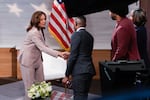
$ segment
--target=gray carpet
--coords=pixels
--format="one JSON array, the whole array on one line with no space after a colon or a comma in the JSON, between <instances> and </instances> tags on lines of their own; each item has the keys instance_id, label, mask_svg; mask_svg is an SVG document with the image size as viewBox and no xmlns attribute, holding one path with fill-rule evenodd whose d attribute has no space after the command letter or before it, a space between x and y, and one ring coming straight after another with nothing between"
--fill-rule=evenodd
<instances>
[{"instance_id":1,"label":"gray carpet","mask_svg":"<svg viewBox=\"0 0 150 100\"><path fill-rule=\"evenodd\" d=\"M24 88L23 81L18 81L16 82L15 82L3 85L0 86L0 100L23 100L24 92ZM93 100L99 98L100 98L100 96L95 94L91 94L90 92L88 100ZM54 91L55 90L62 91L63 93L64 89L63 87L53 86ZM68 92L71 93L72 93L72 90L69 89Z\"/></svg>"}]
</instances>

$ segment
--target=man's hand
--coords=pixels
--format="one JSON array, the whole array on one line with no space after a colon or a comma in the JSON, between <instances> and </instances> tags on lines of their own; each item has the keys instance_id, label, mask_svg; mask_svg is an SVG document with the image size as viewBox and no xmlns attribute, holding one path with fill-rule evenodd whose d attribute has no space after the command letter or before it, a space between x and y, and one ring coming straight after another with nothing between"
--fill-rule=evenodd
<instances>
[{"instance_id":1,"label":"man's hand","mask_svg":"<svg viewBox=\"0 0 150 100\"><path fill-rule=\"evenodd\" d=\"M71 53L66 51L64 52L59 52L58 55L59 56L63 58L64 59L68 59L68 58L70 54Z\"/></svg>"},{"instance_id":2,"label":"man's hand","mask_svg":"<svg viewBox=\"0 0 150 100\"><path fill-rule=\"evenodd\" d=\"M69 78L68 77L64 77L62 80L62 83L66 84L67 82L68 80L69 82Z\"/></svg>"},{"instance_id":3,"label":"man's hand","mask_svg":"<svg viewBox=\"0 0 150 100\"><path fill-rule=\"evenodd\" d=\"M64 51L66 52L62 52L63 56L64 59L68 59L68 58L70 54L70 52Z\"/></svg>"}]
</instances>

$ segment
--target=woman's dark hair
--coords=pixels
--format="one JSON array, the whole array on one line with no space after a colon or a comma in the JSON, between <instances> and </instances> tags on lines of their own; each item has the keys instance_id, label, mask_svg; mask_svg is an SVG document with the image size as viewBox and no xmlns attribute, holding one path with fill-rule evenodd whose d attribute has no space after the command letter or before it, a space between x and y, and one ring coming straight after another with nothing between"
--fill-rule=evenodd
<instances>
[{"instance_id":1,"label":"woman's dark hair","mask_svg":"<svg viewBox=\"0 0 150 100\"><path fill-rule=\"evenodd\" d=\"M133 22L136 26L141 26L145 25L145 24L147 21L146 16L146 12L142 9L138 9L134 11L133 12L133 16L132 14Z\"/></svg>"},{"instance_id":2,"label":"woman's dark hair","mask_svg":"<svg viewBox=\"0 0 150 100\"><path fill-rule=\"evenodd\" d=\"M41 27L38 26L40 22L40 19L41 15L44 15L46 19L46 14L44 12L40 11L37 11L33 13L30 23L29 27L26 29L27 33L33 26L36 27L39 31Z\"/></svg>"}]
</instances>

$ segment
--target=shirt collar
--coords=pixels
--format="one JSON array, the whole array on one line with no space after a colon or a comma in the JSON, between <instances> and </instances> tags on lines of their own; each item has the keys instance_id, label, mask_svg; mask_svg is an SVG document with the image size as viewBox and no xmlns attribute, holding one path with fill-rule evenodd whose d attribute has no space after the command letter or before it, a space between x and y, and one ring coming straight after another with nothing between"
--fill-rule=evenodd
<instances>
[{"instance_id":1,"label":"shirt collar","mask_svg":"<svg viewBox=\"0 0 150 100\"><path fill-rule=\"evenodd\" d=\"M80 27L75 31L78 31L82 29L85 29L85 27Z\"/></svg>"}]
</instances>

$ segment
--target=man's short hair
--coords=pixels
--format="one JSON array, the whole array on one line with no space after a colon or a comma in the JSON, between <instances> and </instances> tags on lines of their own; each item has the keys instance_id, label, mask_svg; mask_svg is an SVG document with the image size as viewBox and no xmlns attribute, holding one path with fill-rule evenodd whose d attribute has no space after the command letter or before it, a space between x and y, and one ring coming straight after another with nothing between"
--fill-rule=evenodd
<instances>
[{"instance_id":1,"label":"man's short hair","mask_svg":"<svg viewBox=\"0 0 150 100\"><path fill-rule=\"evenodd\" d=\"M75 18L80 19L76 21L76 24L80 24L82 28L83 27L86 27L86 17L82 15L83 16L78 16Z\"/></svg>"}]
</instances>

